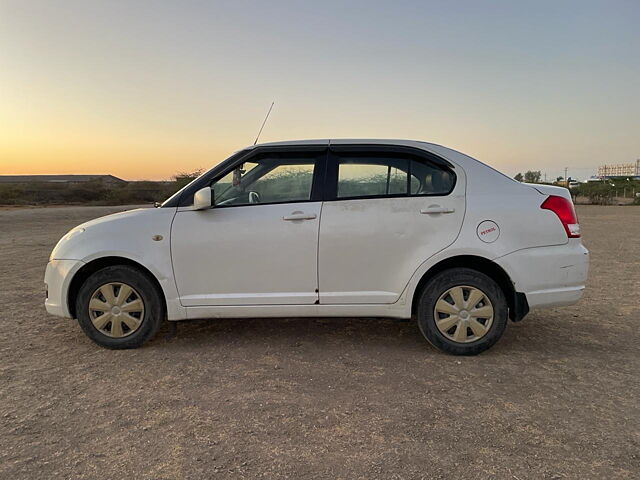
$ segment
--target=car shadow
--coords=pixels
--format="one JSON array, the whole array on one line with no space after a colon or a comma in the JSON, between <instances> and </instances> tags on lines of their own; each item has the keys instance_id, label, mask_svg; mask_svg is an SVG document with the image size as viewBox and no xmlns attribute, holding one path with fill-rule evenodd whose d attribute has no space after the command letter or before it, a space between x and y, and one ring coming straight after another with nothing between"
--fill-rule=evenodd
<instances>
[{"instance_id":1,"label":"car shadow","mask_svg":"<svg viewBox=\"0 0 640 480\"><path fill-rule=\"evenodd\" d=\"M386 318L361 318L341 317L319 318L250 318L246 319L224 318L191 320L175 322L176 333L172 333L172 327L166 321L157 337L147 345L163 348L211 348L227 346L246 347L254 345L268 345L274 348L295 348L305 345L330 350L336 347L380 351L399 350L442 354L425 340L414 320L402 320ZM598 336L588 334L576 335L576 318L554 313L530 315L521 322L514 323L510 321L502 338L482 355L508 355L529 353L554 356L580 356L591 353L611 351L611 342L600 341Z\"/></svg>"},{"instance_id":2,"label":"car shadow","mask_svg":"<svg viewBox=\"0 0 640 480\"><path fill-rule=\"evenodd\" d=\"M267 342L271 344L292 345L303 343L312 343L319 346L339 344L365 345L369 348L393 345L411 348L424 349L426 341L422 336L415 322L411 321L386 318L365 318L335 317L329 318L289 317L287 318L251 318L245 319L225 318L189 320L175 322L176 330L174 335L171 326L166 322L157 336L150 344L166 343L171 344L191 344L195 347L202 346L262 344Z\"/></svg>"}]
</instances>

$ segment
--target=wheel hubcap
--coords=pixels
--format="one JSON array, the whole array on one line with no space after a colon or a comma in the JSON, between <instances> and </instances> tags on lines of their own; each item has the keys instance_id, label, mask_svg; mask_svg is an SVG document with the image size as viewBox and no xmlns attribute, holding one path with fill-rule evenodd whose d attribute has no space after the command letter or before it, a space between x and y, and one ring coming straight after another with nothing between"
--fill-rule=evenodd
<instances>
[{"instance_id":1,"label":"wheel hubcap","mask_svg":"<svg viewBox=\"0 0 640 480\"><path fill-rule=\"evenodd\" d=\"M127 284L118 282L113 282L101 286L92 294L89 304L89 314L94 327L103 334L115 338L125 337L135 332L140 326L144 319L144 304L142 298L137 291Z\"/></svg>"},{"instance_id":2,"label":"wheel hubcap","mask_svg":"<svg viewBox=\"0 0 640 480\"><path fill-rule=\"evenodd\" d=\"M493 322L494 312L491 302L484 292L476 287L466 286L456 286L449 289L438 298L434 310L434 317L436 325L441 334L450 340L460 343L468 343L478 340L487 334Z\"/></svg>"}]
</instances>

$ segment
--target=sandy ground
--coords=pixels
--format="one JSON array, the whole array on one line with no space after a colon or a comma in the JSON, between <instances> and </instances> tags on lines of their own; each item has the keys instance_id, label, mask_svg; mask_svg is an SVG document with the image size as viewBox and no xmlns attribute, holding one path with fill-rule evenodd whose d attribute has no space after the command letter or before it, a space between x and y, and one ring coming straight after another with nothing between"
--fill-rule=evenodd
<instances>
[{"instance_id":1,"label":"sandy ground","mask_svg":"<svg viewBox=\"0 0 640 480\"><path fill-rule=\"evenodd\" d=\"M77 223L123 208L89 207L1 210L0 216L0 478L187 478L395 479L438 478L503 479L640 478L640 207L579 207L585 243L592 253L592 268L586 296L577 306L531 313L521 324L510 324L502 340L489 352L474 358L458 358L438 353L421 338L414 323L379 319L294 319L197 321L180 323L177 338L166 339L167 328L144 348L131 351L108 351L91 344L74 321L47 316L43 306L43 274L48 255L58 238Z\"/></svg>"}]
</instances>

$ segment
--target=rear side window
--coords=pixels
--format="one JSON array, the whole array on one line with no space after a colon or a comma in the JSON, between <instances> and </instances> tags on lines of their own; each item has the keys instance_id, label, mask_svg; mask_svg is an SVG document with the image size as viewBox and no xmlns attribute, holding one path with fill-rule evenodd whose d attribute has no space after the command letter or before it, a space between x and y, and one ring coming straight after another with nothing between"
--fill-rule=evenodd
<instances>
[{"instance_id":1,"label":"rear side window","mask_svg":"<svg viewBox=\"0 0 640 480\"><path fill-rule=\"evenodd\" d=\"M448 195L452 190L455 183L455 176L452 172L430 164L426 161L412 160L410 163L410 174L411 178L410 195Z\"/></svg>"},{"instance_id":2,"label":"rear side window","mask_svg":"<svg viewBox=\"0 0 640 480\"><path fill-rule=\"evenodd\" d=\"M446 195L452 191L455 181L454 174L450 171L431 164L425 160L404 156L374 155L340 155L337 162L337 198L377 197L410 195L414 196L427 195Z\"/></svg>"},{"instance_id":3,"label":"rear side window","mask_svg":"<svg viewBox=\"0 0 640 480\"><path fill-rule=\"evenodd\" d=\"M400 160L401 165L392 159L381 163L377 163L371 159L352 159L346 158L341 160L338 166L338 185L337 194L338 198L365 196L374 196L400 194L405 194L407 190L408 160Z\"/></svg>"}]
</instances>

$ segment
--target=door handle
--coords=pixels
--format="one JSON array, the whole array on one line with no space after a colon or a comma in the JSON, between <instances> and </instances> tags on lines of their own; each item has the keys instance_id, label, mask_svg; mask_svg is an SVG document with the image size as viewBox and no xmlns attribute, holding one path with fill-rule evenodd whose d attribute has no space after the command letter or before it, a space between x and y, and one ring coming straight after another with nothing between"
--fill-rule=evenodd
<instances>
[{"instance_id":1,"label":"door handle","mask_svg":"<svg viewBox=\"0 0 640 480\"><path fill-rule=\"evenodd\" d=\"M432 206L430 206L424 209L421 209L420 212L422 214L443 214L452 213L456 210L453 208L443 207L436 205Z\"/></svg>"},{"instance_id":2,"label":"door handle","mask_svg":"<svg viewBox=\"0 0 640 480\"><path fill-rule=\"evenodd\" d=\"M285 216L283 216L283 220L288 221L307 220L311 220L317 218L317 214L304 214L306 213L296 211L289 215Z\"/></svg>"}]
</instances>

